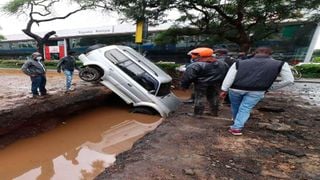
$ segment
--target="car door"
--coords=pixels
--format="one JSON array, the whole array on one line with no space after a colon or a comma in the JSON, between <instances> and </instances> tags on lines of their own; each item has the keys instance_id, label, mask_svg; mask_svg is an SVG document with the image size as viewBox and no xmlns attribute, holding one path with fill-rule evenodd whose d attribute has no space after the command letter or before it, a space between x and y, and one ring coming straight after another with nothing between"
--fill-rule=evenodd
<instances>
[{"instance_id":1,"label":"car door","mask_svg":"<svg viewBox=\"0 0 320 180\"><path fill-rule=\"evenodd\" d=\"M133 62L130 58L125 55L120 51L116 49L112 49L105 52L105 56L115 65L114 67L110 69L110 76L109 78L111 82L112 83L118 87L121 92L125 94L131 98L134 102L147 101L151 101L146 93L150 93L142 86L141 85L142 83L141 76L145 76L147 72L146 72L139 66Z\"/></svg>"}]
</instances>

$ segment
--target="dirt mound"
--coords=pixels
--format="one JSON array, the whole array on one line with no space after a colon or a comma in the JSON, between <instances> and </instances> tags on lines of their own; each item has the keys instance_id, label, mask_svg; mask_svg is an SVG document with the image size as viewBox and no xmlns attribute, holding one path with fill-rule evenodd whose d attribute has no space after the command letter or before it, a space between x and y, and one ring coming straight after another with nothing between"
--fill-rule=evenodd
<instances>
[{"instance_id":1,"label":"dirt mound","mask_svg":"<svg viewBox=\"0 0 320 180\"><path fill-rule=\"evenodd\" d=\"M169 118L158 128L135 144L133 149L118 156L115 164L95 179L212 179L317 179L320 175L320 149L319 142L320 134L319 130L320 126L319 106L306 105L302 100L289 95L281 96L277 94L269 94L254 111L244 131L244 135L239 137L232 136L227 132L228 126L232 124L228 106L223 106L220 118L208 117L196 119L185 114L192 111L191 105L185 104L174 115Z\"/></svg>"}]
</instances>

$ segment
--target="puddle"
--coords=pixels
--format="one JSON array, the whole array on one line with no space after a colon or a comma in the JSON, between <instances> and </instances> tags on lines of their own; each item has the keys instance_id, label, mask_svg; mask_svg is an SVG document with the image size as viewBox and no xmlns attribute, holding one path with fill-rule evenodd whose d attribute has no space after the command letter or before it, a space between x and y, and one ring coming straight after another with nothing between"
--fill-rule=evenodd
<instances>
[{"instance_id":1,"label":"puddle","mask_svg":"<svg viewBox=\"0 0 320 180\"><path fill-rule=\"evenodd\" d=\"M295 83L293 86L287 87L283 89L291 93L306 100L309 102L311 103L309 104L320 106L320 93L319 88L320 90L320 84L318 83Z\"/></svg>"},{"instance_id":2,"label":"puddle","mask_svg":"<svg viewBox=\"0 0 320 180\"><path fill-rule=\"evenodd\" d=\"M0 157L1 167L0 169L1 179L15 179L19 180L34 179L55 179L59 180L64 179L72 180L85 179L92 179L102 172L104 169L115 161L115 155L131 148L134 142L143 136L148 132L156 128L162 121L159 116L151 116L140 114L129 113L127 106L123 107L109 105L109 106L99 108L95 110L76 115L72 117L54 129L48 132L40 134L35 137L19 140L0 151Z\"/></svg>"}]
</instances>

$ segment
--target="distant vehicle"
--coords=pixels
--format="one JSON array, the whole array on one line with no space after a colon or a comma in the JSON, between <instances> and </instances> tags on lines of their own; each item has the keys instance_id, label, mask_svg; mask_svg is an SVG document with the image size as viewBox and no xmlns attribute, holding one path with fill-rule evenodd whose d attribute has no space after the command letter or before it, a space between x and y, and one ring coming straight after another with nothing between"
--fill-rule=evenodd
<instances>
[{"instance_id":1,"label":"distant vehicle","mask_svg":"<svg viewBox=\"0 0 320 180\"><path fill-rule=\"evenodd\" d=\"M79 56L79 58L83 63L84 67L80 70L79 75L82 80L89 82L99 81L118 95L126 102L133 105L136 112L141 112L150 113L151 109L157 111L161 116L165 117L169 115L169 113L176 110L180 103L179 99L170 91L172 78L158 67L136 51L130 47L113 45L112 46L98 45L90 46L86 53Z\"/></svg>"}]
</instances>

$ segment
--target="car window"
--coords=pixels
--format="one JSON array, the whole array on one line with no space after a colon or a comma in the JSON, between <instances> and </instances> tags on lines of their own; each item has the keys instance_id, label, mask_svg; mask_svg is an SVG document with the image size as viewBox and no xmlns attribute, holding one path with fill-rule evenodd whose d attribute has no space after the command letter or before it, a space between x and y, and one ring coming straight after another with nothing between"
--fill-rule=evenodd
<instances>
[{"instance_id":1,"label":"car window","mask_svg":"<svg viewBox=\"0 0 320 180\"><path fill-rule=\"evenodd\" d=\"M124 61L131 60L128 57L123 54L118 50L116 49L111 49L113 50L109 50L105 52L105 56L109 59L115 64L116 64L120 63Z\"/></svg>"},{"instance_id":2,"label":"car window","mask_svg":"<svg viewBox=\"0 0 320 180\"><path fill-rule=\"evenodd\" d=\"M155 94L157 89L158 89L159 84L157 80L155 79L143 69L134 62L129 58L120 52L119 50L114 49L112 50L106 51L105 56L109 59L118 67L129 76L147 90L153 94Z\"/></svg>"},{"instance_id":3,"label":"car window","mask_svg":"<svg viewBox=\"0 0 320 180\"><path fill-rule=\"evenodd\" d=\"M152 65L150 68L150 64L147 62L150 60L148 60L143 56L137 52L131 49L127 48L125 48L121 49L130 55L137 61L143 64L147 67L157 76L159 75L153 70ZM142 60L144 61L141 61Z\"/></svg>"}]
</instances>

